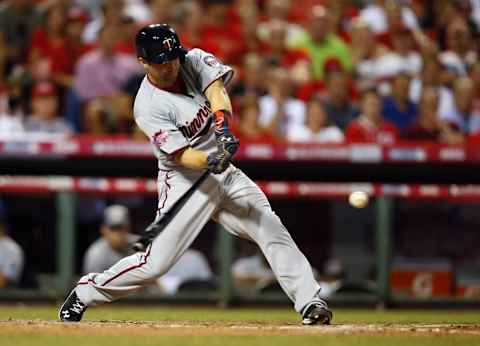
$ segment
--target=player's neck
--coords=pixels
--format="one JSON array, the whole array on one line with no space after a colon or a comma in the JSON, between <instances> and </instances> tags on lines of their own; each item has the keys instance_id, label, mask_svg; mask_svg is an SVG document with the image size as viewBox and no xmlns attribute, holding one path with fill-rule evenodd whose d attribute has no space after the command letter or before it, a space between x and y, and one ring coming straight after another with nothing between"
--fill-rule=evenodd
<instances>
[{"instance_id":1,"label":"player's neck","mask_svg":"<svg viewBox=\"0 0 480 346\"><path fill-rule=\"evenodd\" d=\"M165 85L165 83L160 80L156 79L155 77L150 74L147 74L147 78L150 83L156 87L163 90L167 89L169 86L170 85Z\"/></svg>"},{"instance_id":2,"label":"player's neck","mask_svg":"<svg viewBox=\"0 0 480 346\"><path fill-rule=\"evenodd\" d=\"M155 87L164 91L166 91L174 93L185 94L187 95L187 90L184 82L183 79L180 74L177 76L177 80L172 84L167 86L168 85L161 85L152 75L148 74L147 73L147 78L151 84L155 86Z\"/></svg>"}]
</instances>

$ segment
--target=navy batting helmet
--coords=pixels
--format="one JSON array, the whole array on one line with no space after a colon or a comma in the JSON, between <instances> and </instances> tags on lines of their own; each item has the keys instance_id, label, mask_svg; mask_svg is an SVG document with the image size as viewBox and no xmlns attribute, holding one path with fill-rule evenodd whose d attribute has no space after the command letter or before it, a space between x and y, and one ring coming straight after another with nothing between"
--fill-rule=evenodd
<instances>
[{"instance_id":1,"label":"navy batting helmet","mask_svg":"<svg viewBox=\"0 0 480 346\"><path fill-rule=\"evenodd\" d=\"M152 63L159 64L178 58L183 61L187 51L181 44L178 36L174 29L167 24L151 24L140 29L136 36L135 40L137 56L142 58Z\"/></svg>"}]
</instances>

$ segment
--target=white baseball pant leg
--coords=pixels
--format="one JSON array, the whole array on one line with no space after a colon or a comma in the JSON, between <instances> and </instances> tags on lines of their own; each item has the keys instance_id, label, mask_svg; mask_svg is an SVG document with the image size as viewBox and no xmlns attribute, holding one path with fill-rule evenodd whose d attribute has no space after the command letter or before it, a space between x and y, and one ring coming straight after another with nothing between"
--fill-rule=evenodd
<instances>
[{"instance_id":1,"label":"white baseball pant leg","mask_svg":"<svg viewBox=\"0 0 480 346\"><path fill-rule=\"evenodd\" d=\"M321 288L314 277L312 269L308 261L299 249L278 216L274 213L266 197L259 187L244 174L240 169L237 169L225 179L224 186L226 190L225 198L222 204L222 209L213 217L231 233L237 236L249 239L258 244L266 258L278 281L283 290L292 301L297 312L301 312L306 305L319 299L315 296Z\"/></svg>"},{"instance_id":2,"label":"white baseball pant leg","mask_svg":"<svg viewBox=\"0 0 480 346\"><path fill-rule=\"evenodd\" d=\"M222 199L221 180L225 178L226 172L221 175L210 175L190 197L176 215L165 227L147 248L145 252L139 252L121 260L102 273L90 273L80 279L76 288L77 295L84 304L91 306L112 301L137 291L147 284L153 283L155 279L166 273L188 248L211 217Z\"/></svg>"},{"instance_id":3,"label":"white baseball pant leg","mask_svg":"<svg viewBox=\"0 0 480 346\"><path fill-rule=\"evenodd\" d=\"M154 240L145 253L137 253L121 260L103 273L90 273L81 278L76 288L76 292L81 301L89 306L112 301L137 291L168 271L192 243L206 223L212 216L234 235L253 240L258 244L265 255L282 288L295 305L295 310L299 312L309 303L316 300L315 294L321 289L314 278L312 270L306 258L300 251L278 217L272 210L267 199L259 187L242 172L233 166L221 175L212 175L206 179L199 190L195 191L175 217Z\"/></svg>"}]
</instances>

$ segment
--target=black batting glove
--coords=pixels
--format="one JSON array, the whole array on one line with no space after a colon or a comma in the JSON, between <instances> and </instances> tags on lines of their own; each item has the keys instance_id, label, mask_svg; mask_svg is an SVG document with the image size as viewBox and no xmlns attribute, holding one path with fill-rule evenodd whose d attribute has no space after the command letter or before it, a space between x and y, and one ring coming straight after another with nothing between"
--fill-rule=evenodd
<instances>
[{"instance_id":1,"label":"black batting glove","mask_svg":"<svg viewBox=\"0 0 480 346\"><path fill-rule=\"evenodd\" d=\"M218 139L217 144L218 150L213 153L208 155L207 160L207 166L214 174L218 174L224 172L228 167L232 158L238 149L240 143L237 138L235 138L231 133L228 135L224 134Z\"/></svg>"},{"instance_id":2,"label":"black batting glove","mask_svg":"<svg viewBox=\"0 0 480 346\"><path fill-rule=\"evenodd\" d=\"M212 173L217 174L223 173L228 167L230 163L230 161L226 155L218 152L216 152L209 155L208 154L207 161L207 167Z\"/></svg>"}]
</instances>

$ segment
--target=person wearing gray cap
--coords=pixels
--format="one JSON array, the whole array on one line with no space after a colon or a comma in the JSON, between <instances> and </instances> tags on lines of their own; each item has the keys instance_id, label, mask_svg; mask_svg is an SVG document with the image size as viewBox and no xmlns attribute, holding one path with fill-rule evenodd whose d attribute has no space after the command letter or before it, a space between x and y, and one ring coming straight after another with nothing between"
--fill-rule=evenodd
<instances>
[{"instance_id":1,"label":"person wearing gray cap","mask_svg":"<svg viewBox=\"0 0 480 346\"><path fill-rule=\"evenodd\" d=\"M6 228L6 217L5 217L3 204L0 200L0 289L17 285L21 278L24 265L24 253L22 249L12 238L7 235Z\"/></svg>"},{"instance_id":2,"label":"person wearing gray cap","mask_svg":"<svg viewBox=\"0 0 480 346\"><path fill-rule=\"evenodd\" d=\"M103 217L103 221L100 230L101 237L91 244L84 255L83 270L84 273L95 272L102 272L124 257L128 256L134 253L131 244L135 242L138 237L131 233L131 228L129 210L125 206L119 205L111 205L104 210Z\"/></svg>"}]
</instances>

